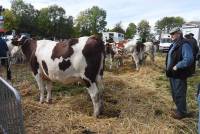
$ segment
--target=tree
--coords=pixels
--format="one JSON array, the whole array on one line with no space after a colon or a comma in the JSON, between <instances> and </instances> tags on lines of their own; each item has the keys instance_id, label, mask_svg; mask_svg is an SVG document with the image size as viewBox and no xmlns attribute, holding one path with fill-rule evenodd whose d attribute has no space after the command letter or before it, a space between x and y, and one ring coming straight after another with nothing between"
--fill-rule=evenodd
<instances>
[{"instance_id":1,"label":"tree","mask_svg":"<svg viewBox=\"0 0 200 134\"><path fill-rule=\"evenodd\" d=\"M66 17L65 14L65 10L61 7L56 6L58 5L53 5L49 7L45 8L43 8L39 11L34 9L34 8L31 4L27 4L22 0L12 0L11 3L11 10L7 10L4 12L5 20L5 25L6 29L10 30L14 28L15 29L19 32L27 32L31 34L38 35L42 37L52 38L54 37L59 39L62 38L70 38L74 34L73 23L73 18L72 16Z\"/></svg>"},{"instance_id":2,"label":"tree","mask_svg":"<svg viewBox=\"0 0 200 134\"><path fill-rule=\"evenodd\" d=\"M127 28L126 31L125 35L127 39L128 38L133 38L137 31L137 28L135 24L134 23L130 23Z\"/></svg>"},{"instance_id":3,"label":"tree","mask_svg":"<svg viewBox=\"0 0 200 134\"><path fill-rule=\"evenodd\" d=\"M123 28L122 29L122 25L121 22L122 24L121 20L120 22L116 24L114 28L110 31L115 32L123 33L124 35L125 32Z\"/></svg>"},{"instance_id":4,"label":"tree","mask_svg":"<svg viewBox=\"0 0 200 134\"><path fill-rule=\"evenodd\" d=\"M64 18L65 10L61 7L56 6L58 5L52 5L54 6L50 6L48 10L48 15L50 22L51 20L51 26L52 24L50 31L51 35L54 37L58 36L60 34L59 31L61 30L61 26L58 24L64 22L64 20L63 22Z\"/></svg>"},{"instance_id":5,"label":"tree","mask_svg":"<svg viewBox=\"0 0 200 134\"><path fill-rule=\"evenodd\" d=\"M103 31L104 29L105 31L105 27L107 24L106 20L105 22L106 16L106 11L102 9L98 8L100 7L94 6L88 11L89 19L90 20L91 20L92 29L90 30L92 30L92 34L98 34L98 33Z\"/></svg>"},{"instance_id":6,"label":"tree","mask_svg":"<svg viewBox=\"0 0 200 134\"><path fill-rule=\"evenodd\" d=\"M18 28L17 30L21 32L26 32L30 33L33 32L34 29L36 29L35 20L38 14L37 10L35 10L33 6L31 4L27 4L22 1L24 0L12 0L11 3L11 9L15 16L16 16L17 20L17 26L18 24L17 28Z\"/></svg>"},{"instance_id":7,"label":"tree","mask_svg":"<svg viewBox=\"0 0 200 134\"><path fill-rule=\"evenodd\" d=\"M63 15L65 15L65 10L61 7L56 6L58 5L54 5L47 8L42 8L39 12L39 14L37 18L37 24L38 30L40 34L40 36L43 36L49 38L57 38L59 39L68 38L72 37L73 33L73 17L71 16L67 17Z\"/></svg>"},{"instance_id":8,"label":"tree","mask_svg":"<svg viewBox=\"0 0 200 134\"><path fill-rule=\"evenodd\" d=\"M17 29L17 18L16 17L11 10L6 9L3 13L4 19L4 27L6 30L11 31L13 29Z\"/></svg>"},{"instance_id":9,"label":"tree","mask_svg":"<svg viewBox=\"0 0 200 134\"><path fill-rule=\"evenodd\" d=\"M184 19L181 17L165 17L162 19L157 21L155 25L155 31L156 29L157 33L166 32L168 33L172 28L177 27L181 27L183 23L185 23Z\"/></svg>"},{"instance_id":10,"label":"tree","mask_svg":"<svg viewBox=\"0 0 200 134\"><path fill-rule=\"evenodd\" d=\"M42 8L39 12L39 14L37 18L37 22L36 20L37 24L38 34L41 36L46 37L50 37L51 35L50 36L51 30L50 32L51 28L52 30L51 25L52 27L50 19L48 14L49 10L48 8Z\"/></svg>"},{"instance_id":11,"label":"tree","mask_svg":"<svg viewBox=\"0 0 200 134\"><path fill-rule=\"evenodd\" d=\"M139 34L141 38L145 40L149 37L150 33L150 28L151 28L148 21L144 20L143 20L138 24L138 28L137 29Z\"/></svg>"},{"instance_id":12,"label":"tree","mask_svg":"<svg viewBox=\"0 0 200 134\"><path fill-rule=\"evenodd\" d=\"M74 35L74 29L73 25L74 25L73 21L73 17L71 16L67 17L60 18L59 23L58 21L59 30L57 34L59 38L68 38L66 39L73 37Z\"/></svg>"},{"instance_id":13,"label":"tree","mask_svg":"<svg viewBox=\"0 0 200 134\"><path fill-rule=\"evenodd\" d=\"M92 27L88 17L88 13L85 11L83 11L79 13L79 15L76 20L76 30L79 30L75 33L79 35L76 36L82 36L86 35L87 36L91 35L91 27Z\"/></svg>"},{"instance_id":14,"label":"tree","mask_svg":"<svg viewBox=\"0 0 200 134\"><path fill-rule=\"evenodd\" d=\"M99 33L105 30L105 25L106 27L107 23L105 20L106 18L106 11L102 9L101 10L98 6L94 6L90 9L86 9L85 11L80 12L76 20L76 28L81 30L78 31L80 32L76 32L81 36L86 35L96 34L100 34Z\"/></svg>"}]
</instances>

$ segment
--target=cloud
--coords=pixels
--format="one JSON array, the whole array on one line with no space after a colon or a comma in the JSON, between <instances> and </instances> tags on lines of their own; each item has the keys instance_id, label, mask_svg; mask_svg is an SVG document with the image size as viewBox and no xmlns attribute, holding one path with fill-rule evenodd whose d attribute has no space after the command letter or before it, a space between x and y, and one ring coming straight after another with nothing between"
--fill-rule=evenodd
<instances>
[{"instance_id":1,"label":"cloud","mask_svg":"<svg viewBox=\"0 0 200 134\"><path fill-rule=\"evenodd\" d=\"M116 24L121 21L123 25L124 29L125 28L129 25L128 24L132 22L136 24L137 25L140 21L144 19L148 21L153 26L156 21L161 19L166 16L179 16L183 17L186 21L196 20L200 20L200 7L199 9L200 1L198 0L192 0L188 1L178 0L167 0L169 1L163 0L24 0L26 4L27 3L31 3L36 9L40 9L55 4L64 8L66 12L66 15L71 15L75 18L80 12L92 7L93 6L97 6L106 10L107 14L107 19L106 19L108 23L107 28L111 28ZM2 2L3 7L10 8L10 1L8 0L1 0Z\"/></svg>"}]
</instances>

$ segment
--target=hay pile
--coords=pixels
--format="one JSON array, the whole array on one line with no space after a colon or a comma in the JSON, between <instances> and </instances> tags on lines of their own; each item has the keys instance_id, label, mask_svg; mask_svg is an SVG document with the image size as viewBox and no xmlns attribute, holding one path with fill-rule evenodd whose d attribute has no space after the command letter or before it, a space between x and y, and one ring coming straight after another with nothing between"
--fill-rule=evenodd
<instances>
[{"instance_id":1,"label":"hay pile","mask_svg":"<svg viewBox=\"0 0 200 134\"><path fill-rule=\"evenodd\" d=\"M105 71L104 80L105 88L103 92L104 106L104 112L99 119L97 119L91 116L93 111L92 103L88 94L83 86L78 87L73 85L69 87L61 86L57 84L54 86L53 97L53 104L39 104L38 100L39 94L36 84L30 74L28 80L20 80L20 84L15 82L22 96L22 101L24 116L25 129L27 134L39 134L43 133L54 134L92 134L96 133L101 134L125 134L129 133L138 134L157 134L155 133L172 134L189 133L194 134L196 133L197 111L197 105L194 98L190 99L189 104L189 110L194 111L195 112L195 116L191 118L187 118L180 121L174 119L170 117L170 110L173 106L169 90L168 82L163 71L164 63L164 56L162 55L156 59L156 64L151 64L148 60L138 73L135 69L134 69L130 59L125 61L125 65L117 70L115 69ZM189 85L189 88L194 90L194 87Z\"/></svg>"}]
</instances>

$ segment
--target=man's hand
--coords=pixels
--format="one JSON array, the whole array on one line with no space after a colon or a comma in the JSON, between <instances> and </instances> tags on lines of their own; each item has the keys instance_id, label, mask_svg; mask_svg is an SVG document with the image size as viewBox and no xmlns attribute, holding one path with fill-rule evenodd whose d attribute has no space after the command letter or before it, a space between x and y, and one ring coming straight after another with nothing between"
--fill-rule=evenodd
<instances>
[{"instance_id":1,"label":"man's hand","mask_svg":"<svg viewBox=\"0 0 200 134\"><path fill-rule=\"evenodd\" d=\"M174 65L173 70L176 71L177 69L176 65L175 67Z\"/></svg>"}]
</instances>

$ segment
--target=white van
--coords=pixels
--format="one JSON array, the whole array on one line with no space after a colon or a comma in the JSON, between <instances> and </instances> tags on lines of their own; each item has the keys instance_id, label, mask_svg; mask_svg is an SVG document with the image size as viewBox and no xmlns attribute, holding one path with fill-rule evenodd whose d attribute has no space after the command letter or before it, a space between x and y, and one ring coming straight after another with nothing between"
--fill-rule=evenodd
<instances>
[{"instance_id":1,"label":"white van","mask_svg":"<svg viewBox=\"0 0 200 134\"><path fill-rule=\"evenodd\" d=\"M159 48L159 50L163 52L167 52L168 51L171 44L172 44L172 40L171 39L170 34L161 34Z\"/></svg>"}]
</instances>

